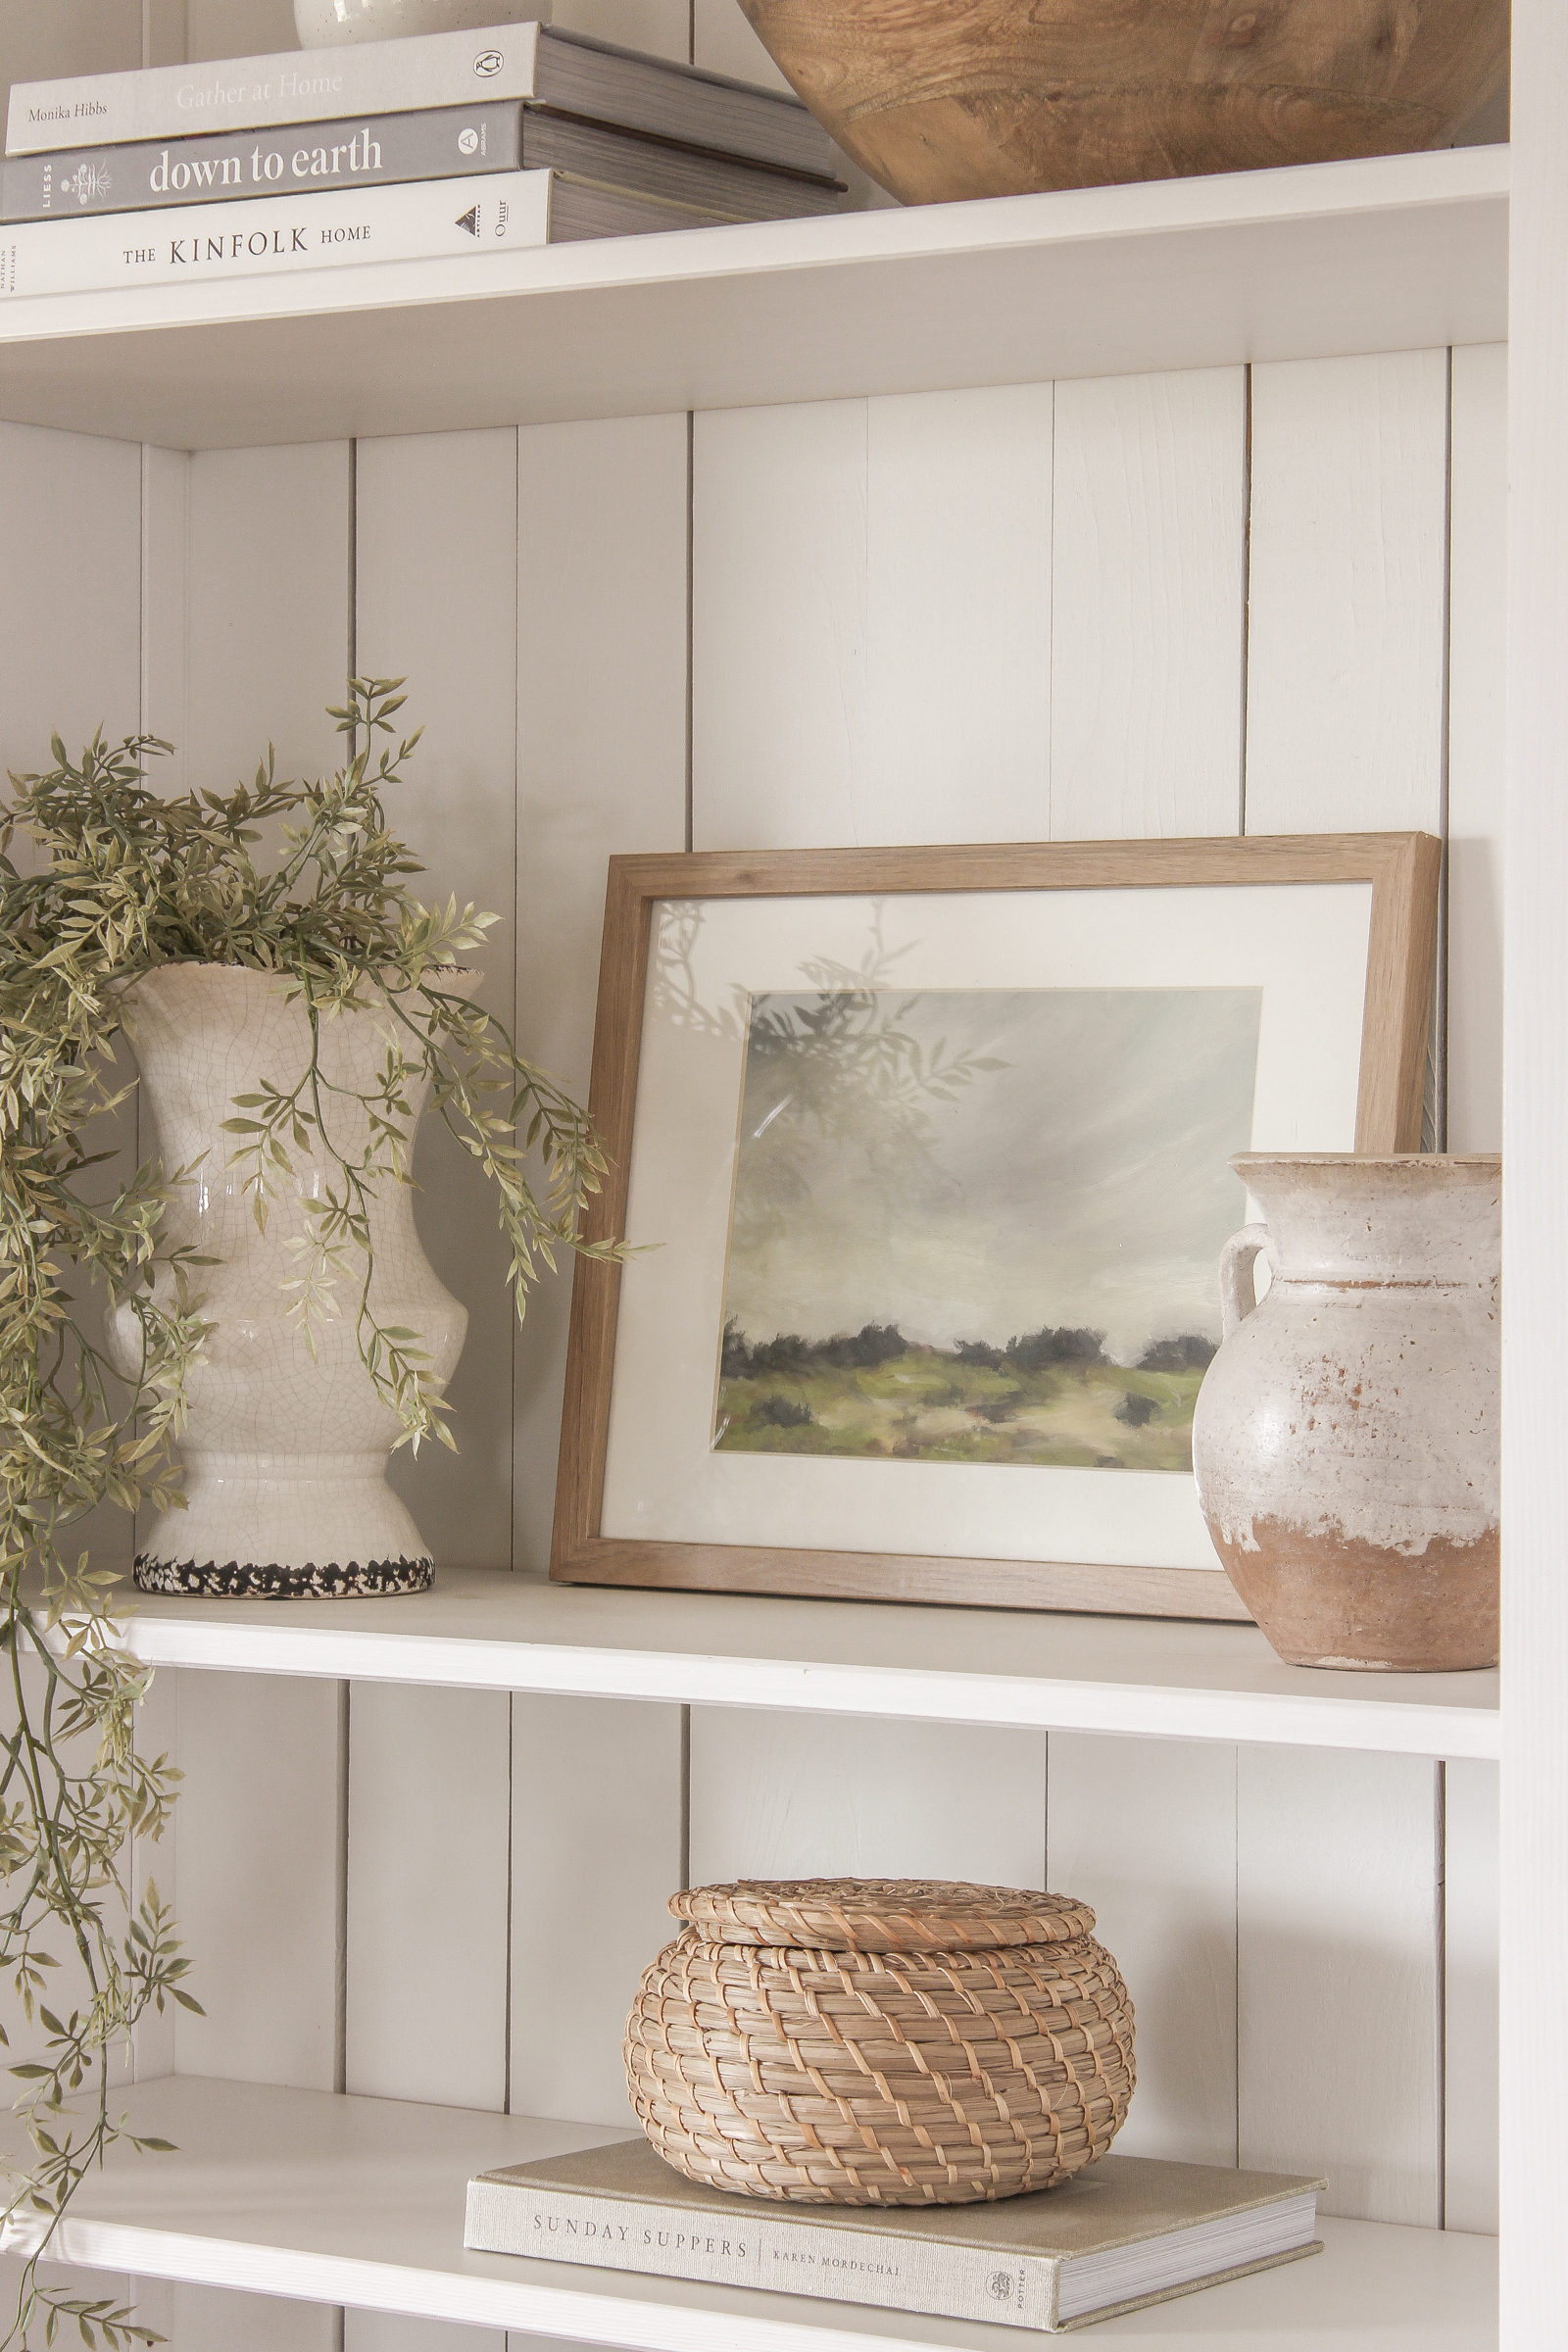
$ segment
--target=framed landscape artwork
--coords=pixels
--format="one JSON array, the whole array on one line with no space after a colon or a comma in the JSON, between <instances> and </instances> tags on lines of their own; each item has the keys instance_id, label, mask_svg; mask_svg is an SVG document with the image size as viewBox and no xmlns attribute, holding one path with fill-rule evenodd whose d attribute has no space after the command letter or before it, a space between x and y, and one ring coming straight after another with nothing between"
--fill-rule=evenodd
<instances>
[{"instance_id":1,"label":"framed landscape artwork","mask_svg":"<svg viewBox=\"0 0 1568 2352\"><path fill-rule=\"evenodd\" d=\"M1202 1528L1191 1469L1192 1407L1220 1335L1216 1258L1249 1207L1228 1160L1241 1151L1418 1149L1434 952L1439 844L1422 834L1291 839L626 858L611 864L591 1102L612 1165L590 1233L624 1236L635 1255L576 1266L552 1574L565 1581L1223 1617L1245 1615Z\"/></svg>"}]
</instances>

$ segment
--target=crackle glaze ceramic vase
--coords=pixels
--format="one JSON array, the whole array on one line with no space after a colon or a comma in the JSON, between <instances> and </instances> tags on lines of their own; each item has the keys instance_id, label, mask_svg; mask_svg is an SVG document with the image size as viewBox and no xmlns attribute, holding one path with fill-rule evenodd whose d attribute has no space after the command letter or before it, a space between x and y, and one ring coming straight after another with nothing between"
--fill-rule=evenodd
<instances>
[{"instance_id":1,"label":"crackle glaze ceramic vase","mask_svg":"<svg viewBox=\"0 0 1568 2352\"><path fill-rule=\"evenodd\" d=\"M256 1092L264 1078L290 1090L311 1059L308 1014L268 972L195 963L161 967L139 980L126 997L127 1023L167 1169L201 1162L165 1216L169 1239L218 1262L195 1271L209 1334L188 1381L189 1413L179 1444L188 1507L166 1514L146 1533L135 1561L135 1583L148 1592L295 1597L409 1592L430 1585L434 1564L415 1521L384 1477L399 1422L379 1396L357 1352L352 1273L338 1282L340 1313L316 1329L317 1357L287 1316L293 1295L280 1287L298 1268L288 1244L306 1229L300 1200L325 1192L327 1164L293 1146L293 1192L274 1199L265 1234L257 1226L242 1168L228 1165L237 1138L221 1131L236 1095ZM435 1278L416 1238L410 1188L383 1182L368 1217L377 1271L371 1297L379 1321L419 1332L435 1381L444 1388L463 1348L467 1312ZM371 1088L392 1032L388 1015L369 1008L321 1023L320 1064L324 1077L361 1093ZM368 1118L357 1102L337 1097L329 1132L351 1161L365 1146ZM111 1324L111 1346L123 1370L136 1358L139 1324L124 1305ZM464 972L449 983L467 994L479 976ZM409 1090L416 1118L425 1090Z\"/></svg>"},{"instance_id":2,"label":"crackle glaze ceramic vase","mask_svg":"<svg viewBox=\"0 0 1568 2352\"><path fill-rule=\"evenodd\" d=\"M1494 1156L1241 1155L1231 1161L1265 1214L1228 1242L1219 1263L1224 1336L1194 1411L1193 1450L1200 1499L1210 1534L1232 1582L1280 1656L1299 1665L1412 1671L1475 1668L1496 1663L1499 1614L1500 1161ZM1273 1277L1263 1301L1254 1304L1254 1260L1264 1255Z\"/></svg>"}]
</instances>

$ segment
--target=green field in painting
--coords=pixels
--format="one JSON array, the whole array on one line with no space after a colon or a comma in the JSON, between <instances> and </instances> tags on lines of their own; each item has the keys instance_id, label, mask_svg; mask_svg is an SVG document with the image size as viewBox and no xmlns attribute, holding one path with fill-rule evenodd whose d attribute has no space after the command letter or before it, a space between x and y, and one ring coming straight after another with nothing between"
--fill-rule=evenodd
<instances>
[{"instance_id":1,"label":"green field in painting","mask_svg":"<svg viewBox=\"0 0 1568 2352\"><path fill-rule=\"evenodd\" d=\"M987 1366L941 1350L911 1348L889 1361L860 1367L815 1363L798 1370L767 1370L720 1379L714 1427L714 1450L961 1462L1190 1471L1192 1412L1202 1376L1199 1369L1164 1372L1094 1363L1062 1363L1032 1371L1007 1362Z\"/></svg>"}]
</instances>

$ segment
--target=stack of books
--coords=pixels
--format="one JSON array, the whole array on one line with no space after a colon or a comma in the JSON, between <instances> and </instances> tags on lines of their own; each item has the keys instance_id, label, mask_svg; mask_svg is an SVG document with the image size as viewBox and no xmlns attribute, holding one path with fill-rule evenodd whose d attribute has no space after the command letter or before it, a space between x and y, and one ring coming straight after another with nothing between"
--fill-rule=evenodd
<instances>
[{"instance_id":1,"label":"stack of books","mask_svg":"<svg viewBox=\"0 0 1568 2352\"><path fill-rule=\"evenodd\" d=\"M0 296L30 295L513 250L523 245L834 212L841 196L827 135L796 99L533 23L346 47L13 86L0 182Z\"/></svg>"}]
</instances>

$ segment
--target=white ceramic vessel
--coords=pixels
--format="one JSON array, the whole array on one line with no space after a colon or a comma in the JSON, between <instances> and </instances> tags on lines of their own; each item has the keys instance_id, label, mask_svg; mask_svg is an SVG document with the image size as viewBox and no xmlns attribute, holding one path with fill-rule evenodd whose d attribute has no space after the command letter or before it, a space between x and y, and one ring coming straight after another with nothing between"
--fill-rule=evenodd
<instances>
[{"instance_id":1,"label":"white ceramic vessel","mask_svg":"<svg viewBox=\"0 0 1568 2352\"><path fill-rule=\"evenodd\" d=\"M549 0L294 0L294 19L300 42L307 49L427 33L466 30L537 20L549 22Z\"/></svg>"},{"instance_id":2,"label":"white ceramic vessel","mask_svg":"<svg viewBox=\"0 0 1568 2352\"><path fill-rule=\"evenodd\" d=\"M167 1514L145 1534L134 1566L142 1590L290 1597L418 1591L429 1585L434 1565L414 1519L386 1483L385 1468L400 1426L362 1365L356 1341L354 1269L336 1285L341 1313L316 1330L317 1356L287 1318L298 1254L288 1247L307 1227L301 1200L324 1194L331 1163L291 1147L297 1176L271 1206L265 1235L257 1226L242 1168L228 1165L238 1138L220 1131L236 1095L257 1091L263 1078L288 1090L310 1062L308 1015L271 975L236 966L166 965L137 982L126 1001L130 1031L166 1168L202 1163L165 1218L170 1239L219 1262L196 1272L210 1331L188 1381L189 1416L180 1441L187 1507ZM379 1321L419 1332L436 1381L444 1388L462 1351L467 1312L438 1282L417 1242L410 1188L384 1183L368 1215L377 1272L371 1297ZM388 1015L366 1009L321 1024L319 1064L326 1080L365 1091L385 1057L391 1025ZM351 1161L364 1147L368 1121L359 1102L326 1096L333 1144ZM111 1348L123 1369L136 1359L140 1331L132 1309L122 1305L111 1327ZM468 994L478 975L463 972L451 984Z\"/></svg>"},{"instance_id":3,"label":"white ceramic vessel","mask_svg":"<svg viewBox=\"0 0 1568 2352\"><path fill-rule=\"evenodd\" d=\"M1266 1213L1226 1245L1220 1271L1224 1341L1204 1379L1195 1413L1192 1447L1201 1508L1229 1576L1279 1654L1297 1664L1424 1671L1492 1665L1498 1651L1500 1318L1500 1162L1494 1156L1242 1155L1231 1161ZM1253 1266L1262 1253L1273 1277L1263 1301L1254 1305Z\"/></svg>"}]
</instances>

